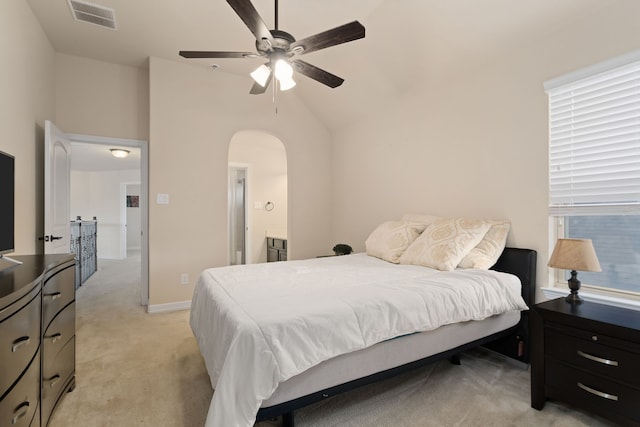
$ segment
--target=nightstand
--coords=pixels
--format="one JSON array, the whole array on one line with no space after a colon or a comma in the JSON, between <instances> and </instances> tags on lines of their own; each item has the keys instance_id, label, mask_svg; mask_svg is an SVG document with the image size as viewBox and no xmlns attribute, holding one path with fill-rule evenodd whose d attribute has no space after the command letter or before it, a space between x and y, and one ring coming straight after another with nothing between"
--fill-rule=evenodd
<instances>
[{"instance_id":1,"label":"nightstand","mask_svg":"<svg viewBox=\"0 0 640 427\"><path fill-rule=\"evenodd\" d=\"M615 307L586 301L578 305L569 304L562 298L536 304L530 314L531 346L531 407L542 410L547 399L556 399L592 412L626 426L640 426L640 311Z\"/></svg>"}]
</instances>

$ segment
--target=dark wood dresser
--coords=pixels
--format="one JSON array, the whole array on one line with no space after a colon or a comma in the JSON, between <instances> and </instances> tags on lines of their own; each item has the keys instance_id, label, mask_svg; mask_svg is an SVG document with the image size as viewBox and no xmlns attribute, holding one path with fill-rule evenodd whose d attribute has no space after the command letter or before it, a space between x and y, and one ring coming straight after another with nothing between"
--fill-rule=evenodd
<instances>
[{"instance_id":1,"label":"dark wood dresser","mask_svg":"<svg viewBox=\"0 0 640 427\"><path fill-rule=\"evenodd\" d=\"M562 298L536 304L531 313L531 407L542 410L547 399L555 399L600 415L624 426L640 426L640 311L590 302L574 305L568 303Z\"/></svg>"},{"instance_id":2,"label":"dark wood dresser","mask_svg":"<svg viewBox=\"0 0 640 427\"><path fill-rule=\"evenodd\" d=\"M72 254L58 255L12 256L23 263L0 271L0 361L0 426L46 426L54 409L65 391L73 389L75 380L75 261Z\"/></svg>"}]
</instances>

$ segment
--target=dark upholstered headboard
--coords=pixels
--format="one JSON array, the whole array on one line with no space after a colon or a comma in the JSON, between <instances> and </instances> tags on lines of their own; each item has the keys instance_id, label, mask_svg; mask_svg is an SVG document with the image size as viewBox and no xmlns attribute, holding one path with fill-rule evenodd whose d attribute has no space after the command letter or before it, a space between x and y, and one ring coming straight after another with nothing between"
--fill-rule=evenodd
<instances>
[{"instance_id":1,"label":"dark upholstered headboard","mask_svg":"<svg viewBox=\"0 0 640 427\"><path fill-rule=\"evenodd\" d=\"M522 296L529 307L535 303L536 273L537 252L535 250L516 248L505 248L502 254L496 263L491 269L497 271L513 274L520 278L522 285Z\"/></svg>"},{"instance_id":2,"label":"dark upholstered headboard","mask_svg":"<svg viewBox=\"0 0 640 427\"><path fill-rule=\"evenodd\" d=\"M501 256L492 268L494 270L513 274L520 278L522 287L521 292L523 298L528 306L532 307L535 302L536 280L536 265L537 255L536 251L528 249L512 248L505 248ZM521 319L514 333L484 346L515 359L525 363L529 363L529 331L528 310L521 312Z\"/></svg>"}]
</instances>

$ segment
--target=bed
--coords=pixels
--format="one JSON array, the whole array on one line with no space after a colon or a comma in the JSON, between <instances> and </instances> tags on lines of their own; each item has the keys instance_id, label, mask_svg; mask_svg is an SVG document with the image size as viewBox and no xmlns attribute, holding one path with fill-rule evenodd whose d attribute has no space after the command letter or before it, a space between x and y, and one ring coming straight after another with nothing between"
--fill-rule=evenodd
<instances>
[{"instance_id":1,"label":"bed","mask_svg":"<svg viewBox=\"0 0 640 427\"><path fill-rule=\"evenodd\" d=\"M491 270L459 269L446 272L414 265L398 265L363 253L299 261L224 267L204 270L194 292L190 322L215 390L206 422L208 427L252 426L254 422L282 415L284 426L294 426L294 410L338 393L400 373L443 358L454 358L466 349L484 345L523 362L528 362L527 333L527 307L534 295L536 252L528 249L505 248ZM490 293L500 293L497 306L491 306L481 298ZM471 310L457 298L471 298ZM435 306L425 310L424 302L434 298ZM438 311L445 317L436 319Z\"/></svg>"}]
</instances>

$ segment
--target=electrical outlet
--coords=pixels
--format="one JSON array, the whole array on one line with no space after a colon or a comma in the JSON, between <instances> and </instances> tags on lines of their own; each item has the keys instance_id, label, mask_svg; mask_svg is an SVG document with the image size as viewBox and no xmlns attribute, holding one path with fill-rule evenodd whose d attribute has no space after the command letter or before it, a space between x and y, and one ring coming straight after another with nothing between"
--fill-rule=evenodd
<instances>
[{"instance_id":1,"label":"electrical outlet","mask_svg":"<svg viewBox=\"0 0 640 427\"><path fill-rule=\"evenodd\" d=\"M181 276L181 284L185 285L189 284L189 277L188 273L182 273Z\"/></svg>"}]
</instances>

